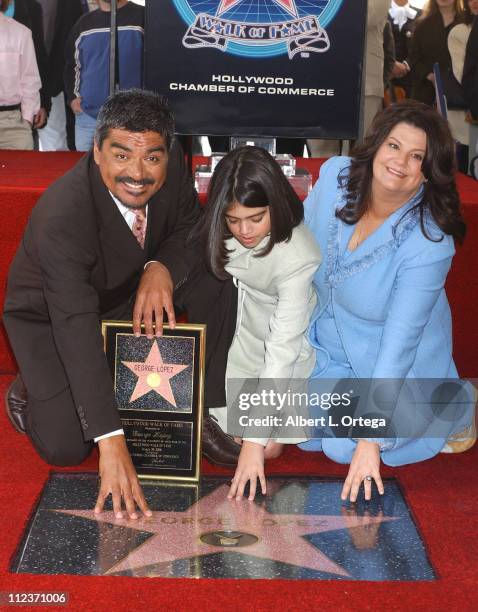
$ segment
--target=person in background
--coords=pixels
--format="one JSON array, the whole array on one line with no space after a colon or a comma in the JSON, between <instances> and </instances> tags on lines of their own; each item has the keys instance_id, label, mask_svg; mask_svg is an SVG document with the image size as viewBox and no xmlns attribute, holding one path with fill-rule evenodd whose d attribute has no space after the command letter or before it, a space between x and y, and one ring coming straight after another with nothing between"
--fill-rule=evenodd
<instances>
[{"instance_id":1,"label":"person in background","mask_svg":"<svg viewBox=\"0 0 478 612\"><path fill-rule=\"evenodd\" d=\"M472 116L476 120L478 120L478 19L475 19L470 32L467 44L462 79L462 84L466 100Z\"/></svg>"},{"instance_id":2,"label":"person in background","mask_svg":"<svg viewBox=\"0 0 478 612\"><path fill-rule=\"evenodd\" d=\"M464 8L464 22L458 24L451 29L448 38L448 46L452 63L453 74L460 83L462 82L465 60L466 50L473 24L476 16L478 16L478 0L466 0Z\"/></svg>"},{"instance_id":3,"label":"person in background","mask_svg":"<svg viewBox=\"0 0 478 612\"><path fill-rule=\"evenodd\" d=\"M9 0L0 0L0 148L17 149L33 149L32 125L40 109L40 95L41 81L36 60L32 34L28 28L4 14L9 5Z\"/></svg>"},{"instance_id":4,"label":"person in background","mask_svg":"<svg viewBox=\"0 0 478 612\"><path fill-rule=\"evenodd\" d=\"M388 20L385 24L383 34L383 43L384 59L383 74L384 90L389 90L396 62L395 57L395 45L391 26Z\"/></svg>"},{"instance_id":5,"label":"person in background","mask_svg":"<svg viewBox=\"0 0 478 612\"><path fill-rule=\"evenodd\" d=\"M48 83L48 64L42 25L42 8L36 0L10 0L9 6L5 14L11 17L31 30L37 63L42 84L40 91L40 109L34 118L33 129L40 129L46 125L48 115L51 108L51 98Z\"/></svg>"},{"instance_id":6,"label":"person in background","mask_svg":"<svg viewBox=\"0 0 478 612\"><path fill-rule=\"evenodd\" d=\"M450 31L456 24L464 22L464 13L462 0L430 0L424 11L423 16L417 21L409 58L409 63L412 74L412 86L411 97L426 104L433 104L435 99L433 64L438 62L442 75L446 74L451 68L451 58L448 49L447 38Z\"/></svg>"},{"instance_id":7,"label":"person in background","mask_svg":"<svg viewBox=\"0 0 478 612\"><path fill-rule=\"evenodd\" d=\"M451 29L448 38L448 49L450 54L452 65L452 73L458 84L462 83L465 62L466 50L472 27L475 18L478 14L478 0L465 0L464 11L464 23L459 23ZM454 138L460 143L458 154L459 158L459 169L466 173L468 169L468 160L469 154L468 147L470 140L470 118L466 108L458 109L448 108L448 117ZM463 90L463 102L466 103L465 94Z\"/></svg>"},{"instance_id":8,"label":"person in background","mask_svg":"<svg viewBox=\"0 0 478 612\"><path fill-rule=\"evenodd\" d=\"M478 18L475 18L467 44L465 58L462 81L462 87L465 99L471 116L470 131L470 173L472 173L472 164L474 164L474 159L478 154Z\"/></svg>"},{"instance_id":9,"label":"person in background","mask_svg":"<svg viewBox=\"0 0 478 612\"><path fill-rule=\"evenodd\" d=\"M84 10L80 0L36 0L41 6L43 14L42 25L47 59L48 91L51 98L51 109L49 113L47 125L38 132L40 150L47 151L74 149L74 116L65 99L63 77L65 62L65 47L67 38L76 21L83 15Z\"/></svg>"},{"instance_id":10,"label":"person in background","mask_svg":"<svg viewBox=\"0 0 478 612\"><path fill-rule=\"evenodd\" d=\"M365 135L374 117L383 108L384 86L383 80L384 66L384 30L387 18L390 0L369 0L368 4L367 25L367 33L365 67L365 85L363 111L362 135Z\"/></svg>"},{"instance_id":11,"label":"person in background","mask_svg":"<svg viewBox=\"0 0 478 612\"><path fill-rule=\"evenodd\" d=\"M67 41L64 79L68 103L75 115L75 139L77 151L88 151L92 146L98 112L109 93L109 48L111 0L100 0L98 9L94 10L80 18L72 29ZM118 69L117 82L120 89L138 88L142 86L143 62L143 40L144 8L126 0L118 0L118 10L117 14L118 36L117 63Z\"/></svg>"},{"instance_id":12,"label":"person in background","mask_svg":"<svg viewBox=\"0 0 478 612\"><path fill-rule=\"evenodd\" d=\"M421 10L411 6L408 0L392 0L389 11L388 20L391 26L393 34L395 46L395 62L392 73L393 80L391 84L403 88L405 92L405 97L410 97L411 91L411 78L409 60L412 39L417 19L422 14Z\"/></svg>"}]
</instances>

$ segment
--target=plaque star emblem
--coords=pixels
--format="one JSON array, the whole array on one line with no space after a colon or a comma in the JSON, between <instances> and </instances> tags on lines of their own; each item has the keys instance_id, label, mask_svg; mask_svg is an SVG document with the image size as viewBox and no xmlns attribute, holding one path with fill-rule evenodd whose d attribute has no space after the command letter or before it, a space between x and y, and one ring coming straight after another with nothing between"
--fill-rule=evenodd
<instances>
[{"instance_id":1,"label":"plaque star emblem","mask_svg":"<svg viewBox=\"0 0 478 612\"><path fill-rule=\"evenodd\" d=\"M347 571L329 558L303 536L324 532L345 529L363 528L364 517L353 515L272 514L261 505L243 500L239 502L227 499L228 485L221 485L211 493L203 497L184 511L156 511L151 518L143 517L137 520L116 519L113 512L104 512L98 515L91 510L54 510L57 512L153 534L148 540L135 548L124 558L103 572L108 575L129 571L136 575L155 575L152 567L159 564L163 568L161 575L173 575L168 568L172 562L216 553L243 554L346 577L351 577ZM367 517L367 525L373 525L394 520L399 517L386 517L382 516ZM241 535L243 544L237 534ZM274 488L268 483L269 489ZM99 547L101 554L101 541Z\"/></svg>"},{"instance_id":2,"label":"plaque star emblem","mask_svg":"<svg viewBox=\"0 0 478 612\"><path fill-rule=\"evenodd\" d=\"M298 18L298 12L295 4L295 0L273 0L274 2L289 13L295 18ZM217 10L217 16L221 16L221 15L235 6L245 0L221 0L221 1Z\"/></svg>"},{"instance_id":3,"label":"plaque star emblem","mask_svg":"<svg viewBox=\"0 0 478 612\"><path fill-rule=\"evenodd\" d=\"M132 402L146 394L153 391L165 399L175 407L177 407L173 392L169 380L190 366L186 365L164 363L156 340L154 340L147 358L144 362L138 362L122 361L121 363L131 370L137 377L137 382L129 401Z\"/></svg>"}]
</instances>

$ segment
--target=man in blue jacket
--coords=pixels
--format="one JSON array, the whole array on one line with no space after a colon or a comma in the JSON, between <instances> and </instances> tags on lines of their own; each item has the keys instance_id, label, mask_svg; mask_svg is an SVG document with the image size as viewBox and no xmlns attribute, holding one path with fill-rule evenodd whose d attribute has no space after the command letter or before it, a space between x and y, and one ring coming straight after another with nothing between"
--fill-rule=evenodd
<instances>
[{"instance_id":1,"label":"man in blue jacket","mask_svg":"<svg viewBox=\"0 0 478 612\"><path fill-rule=\"evenodd\" d=\"M66 46L65 89L70 106L75 114L75 139L77 151L87 151L91 149L99 110L109 94L109 58L110 18L111 0L100 0L98 9L86 14L78 20L71 32ZM143 64L143 44L144 8L126 0L118 0L117 24L118 28L117 72L117 81L120 89L140 88L142 84Z\"/></svg>"}]
</instances>

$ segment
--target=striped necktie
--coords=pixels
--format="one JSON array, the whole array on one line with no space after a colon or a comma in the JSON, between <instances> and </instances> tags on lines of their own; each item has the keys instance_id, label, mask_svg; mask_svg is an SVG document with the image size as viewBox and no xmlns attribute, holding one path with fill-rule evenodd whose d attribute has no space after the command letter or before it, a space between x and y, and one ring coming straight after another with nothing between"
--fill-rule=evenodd
<instances>
[{"instance_id":1,"label":"striped necktie","mask_svg":"<svg viewBox=\"0 0 478 612\"><path fill-rule=\"evenodd\" d=\"M135 237L143 250L144 246L146 232L147 220L144 208L139 210L134 210L135 218L132 228L132 232Z\"/></svg>"}]
</instances>

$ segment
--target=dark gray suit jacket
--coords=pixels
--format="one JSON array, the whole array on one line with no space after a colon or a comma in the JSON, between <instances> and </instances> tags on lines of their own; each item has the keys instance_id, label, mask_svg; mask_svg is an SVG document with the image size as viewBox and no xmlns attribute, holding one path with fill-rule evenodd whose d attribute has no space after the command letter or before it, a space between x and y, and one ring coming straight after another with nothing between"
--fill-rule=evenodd
<instances>
[{"instance_id":1,"label":"dark gray suit jacket","mask_svg":"<svg viewBox=\"0 0 478 612\"><path fill-rule=\"evenodd\" d=\"M186 278L198 255L194 251L185 247L185 239L201 212L179 145L173 145L170 155L166 182L149 203L147 232L144 250L140 247L106 188L91 154L81 159L74 168L55 183L43 194L33 211L9 273L4 315L5 326L29 394L40 400L48 400L70 385L75 406L82 420L85 439L89 440L120 427L111 377L103 350L100 319L116 318L133 297L146 261L157 258L169 269L176 287Z\"/></svg>"}]
</instances>

